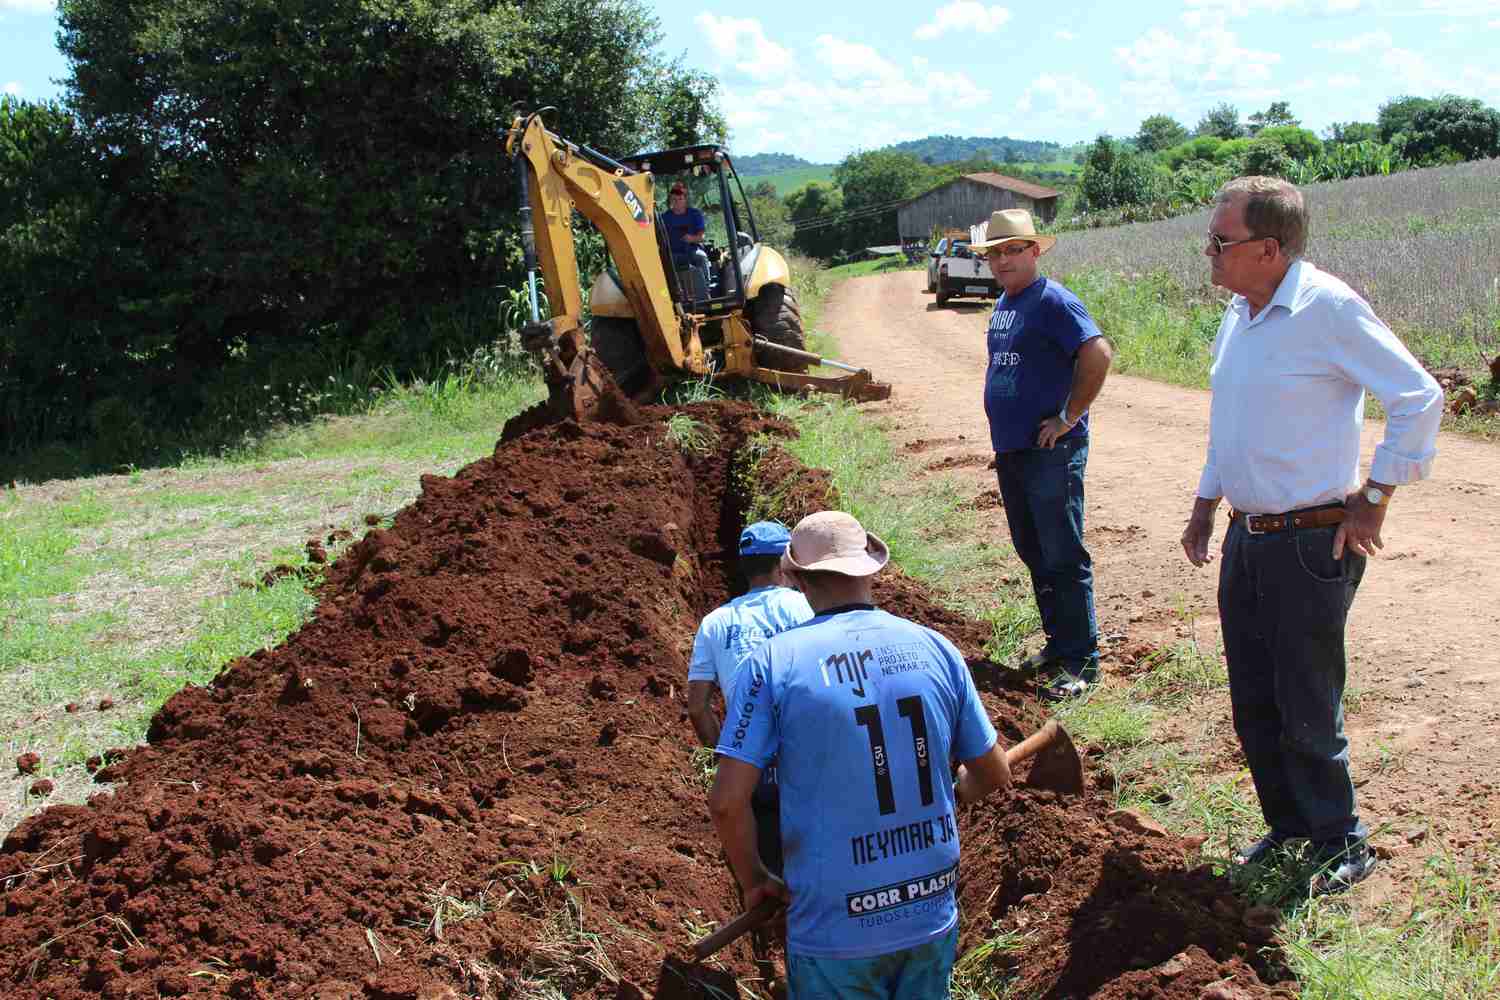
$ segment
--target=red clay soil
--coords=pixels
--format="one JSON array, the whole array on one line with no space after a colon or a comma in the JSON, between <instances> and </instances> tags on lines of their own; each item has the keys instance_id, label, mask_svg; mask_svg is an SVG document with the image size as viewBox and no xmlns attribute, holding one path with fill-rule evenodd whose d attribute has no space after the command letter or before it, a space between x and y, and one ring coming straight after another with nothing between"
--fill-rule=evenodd
<instances>
[{"instance_id":1,"label":"red clay soil","mask_svg":"<svg viewBox=\"0 0 1500 1000\"><path fill-rule=\"evenodd\" d=\"M21 824L0 847L0 995L11 998L203 996L384 1000L528 996L546 981L568 997L700 997L756 975L745 942L723 952L719 966L695 970L680 961L694 935L738 908L691 764L692 734L685 713L686 654L699 616L729 595L726 561L746 508L733 459L750 436L780 428L742 403L687 408L719 432L715 452L694 458L665 440L667 410L606 406L603 423L543 425L527 414L487 458L448 478L424 477L422 495L385 530L374 529L329 567L314 619L279 647L231 663L210 686L181 691L155 717L145 746L108 754L98 779L117 784L82 806L56 806ZM1272 995L1258 976L1278 966L1222 881L1191 865L1180 839L1134 831L1099 798L1066 801L1025 789L965 811L962 895L966 946L1000 929L1023 933L1023 949L995 959L1030 994L1055 998L1246 998ZM937 606L918 584L891 573L877 592L883 606L945 631L970 657L1000 731L1013 741L1042 719L1036 702L997 685L994 668L980 659L986 627ZM773 448L756 472L789 521L829 502L829 483Z\"/></svg>"}]
</instances>

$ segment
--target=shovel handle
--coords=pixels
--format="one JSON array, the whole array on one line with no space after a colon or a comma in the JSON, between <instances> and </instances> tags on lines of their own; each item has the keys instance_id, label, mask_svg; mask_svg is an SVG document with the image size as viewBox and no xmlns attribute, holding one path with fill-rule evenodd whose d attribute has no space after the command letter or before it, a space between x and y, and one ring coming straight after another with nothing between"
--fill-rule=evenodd
<instances>
[{"instance_id":1,"label":"shovel handle","mask_svg":"<svg viewBox=\"0 0 1500 1000\"><path fill-rule=\"evenodd\" d=\"M723 927L699 940L692 946L696 961L702 961L747 933L759 927L770 920L783 905L781 900L773 897L762 900L756 907L741 914Z\"/></svg>"},{"instance_id":2,"label":"shovel handle","mask_svg":"<svg viewBox=\"0 0 1500 1000\"><path fill-rule=\"evenodd\" d=\"M1008 765L1015 765L1030 758L1055 742L1060 728L1056 720L1049 720L1043 727L1006 751L1006 760Z\"/></svg>"}]
</instances>

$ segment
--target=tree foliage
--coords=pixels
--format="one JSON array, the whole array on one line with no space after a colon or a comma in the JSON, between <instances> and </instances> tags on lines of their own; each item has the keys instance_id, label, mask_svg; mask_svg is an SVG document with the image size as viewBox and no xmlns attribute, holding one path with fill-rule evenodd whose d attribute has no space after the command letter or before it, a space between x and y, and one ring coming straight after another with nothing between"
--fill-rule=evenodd
<instances>
[{"instance_id":1,"label":"tree foliage","mask_svg":"<svg viewBox=\"0 0 1500 1000\"><path fill-rule=\"evenodd\" d=\"M1278 125L1263 128L1256 134L1255 139L1269 139L1278 142L1292 159L1304 162L1321 154L1324 145L1312 131L1292 125Z\"/></svg>"},{"instance_id":2,"label":"tree foliage","mask_svg":"<svg viewBox=\"0 0 1500 1000\"><path fill-rule=\"evenodd\" d=\"M896 237L895 217L897 204L919 192L921 183L927 176L928 169L915 155L886 149L849 154L835 169L834 178L842 193L844 212L851 217L844 226L843 245L848 248L889 243Z\"/></svg>"},{"instance_id":3,"label":"tree foliage","mask_svg":"<svg viewBox=\"0 0 1500 1000\"><path fill-rule=\"evenodd\" d=\"M151 421L185 420L205 402L213 373L253 362L260 350L351 351L397 372L445 349L416 318L506 281L516 270L517 195L502 136L515 107L552 106L547 125L570 139L616 154L725 136L713 79L658 56L659 25L642 0L236 0L61 0L59 43L72 68L67 100L78 127L68 150L90 179L79 190L97 192L69 236L103 231L120 251L119 280L104 284L82 266L59 295L99 300L95 319L8 309L0 317L9 341L41 342L33 362L65 375L80 397L79 414L103 400L128 399Z\"/></svg>"},{"instance_id":4,"label":"tree foliage","mask_svg":"<svg viewBox=\"0 0 1500 1000\"><path fill-rule=\"evenodd\" d=\"M801 252L820 259L831 259L842 249L842 229L832 222L842 216L843 196L837 187L813 182L787 196L785 200L789 219L794 227L792 246Z\"/></svg>"},{"instance_id":5,"label":"tree foliage","mask_svg":"<svg viewBox=\"0 0 1500 1000\"><path fill-rule=\"evenodd\" d=\"M1142 121L1135 139L1136 147L1144 152L1157 152L1177 146L1187 140L1189 136L1186 128L1169 115L1158 114L1148 117Z\"/></svg>"},{"instance_id":6,"label":"tree foliage","mask_svg":"<svg viewBox=\"0 0 1500 1000\"><path fill-rule=\"evenodd\" d=\"M1400 96L1381 104L1378 110L1377 123L1379 141L1383 143L1392 142L1396 135L1409 131L1412 120L1418 111L1431 106L1434 102L1430 99L1412 96Z\"/></svg>"},{"instance_id":7,"label":"tree foliage","mask_svg":"<svg viewBox=\"0 0 1500 1000\"><path fill-rule=\"evenodd\" d=\"M1448 159L1468 160L1500 156L1500 113L1476 99L1445 95L1415 110L1406 129L1398 133L1393 141L1404 157L1418 163L1438 162Z\"/></svg>"},{"instance_id":8,"label":"tree foliage","mask_svg":"<svg viewBox=\"0 0 1500 1000\"><path fill-rule=\"evenodd\" d=\"M1324 139L1327 144L1350 144L1368 141L1379 141L1380 129L1376 123L1351 121L1342 123L1338 122L1331 123L1325 130Z\"/></svg>"},{"instance_id":9,"label":"tree foliage","mask_svg":"<svg viewBox=\"0 0 1500 1000\"><path fill-rule=\"evenodd\" d=\"M1089 210L1109 209L1125 205L1145 205L1159 199L1163 193L1162 182L1151 157L1127 147L1105 135L1101 135L1090 149L1080 183L1080 202Z\"/></svg>"},{"instance_id":10,"label":"tree foliage","mask_svg":"<svg viewBox=\"0 0 1500 1000\"><path fill-rule=\"evenodd\" d=\"M1213 136L1226 140L1238 138L1245 133L1240 123L1239 111L1235 106L1223 101L1211 109L1199 121L1193 133L1197 136Z\"/></svg>"},{"instance_id":11,"label":"tree foliage","mask_svg":"<svg viewBox=\"0 0 1500 1000\"><path fill-rule=\"evenodd\" d=\"M1253 113L1248 118L1246 131L1252 136L1258 135L1264 129L1280 127L1300 127L1300 121L1291 114L1288 101L1278 101L1271 104L1266 110Z\"/></svg>"}]
</instances>

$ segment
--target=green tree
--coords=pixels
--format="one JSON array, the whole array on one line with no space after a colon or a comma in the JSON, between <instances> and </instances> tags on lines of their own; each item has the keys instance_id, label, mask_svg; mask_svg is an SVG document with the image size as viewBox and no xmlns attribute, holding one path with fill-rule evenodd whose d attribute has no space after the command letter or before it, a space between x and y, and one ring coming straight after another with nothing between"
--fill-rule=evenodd
<instances>
[{"instance_id":1,"label":"green tree","mask_svg":"<svg viewBox=\"0 0 1500 1000\"><path fill-rule=\"evenodd\" d=\"M1204 115L1197 124L1194 134L1198 136L1213 136L1227 140L1238 138L1243 134L1238 109L1226 101L1217 105Z\"/></svg>"},{"instance_id":2,"label":"green tree","mask_svg":"<svg viewBox=\"0 0 1500 1000\"><path fill-rule=\"evenodd\" d=\"M1274 137L1258 136L1249 142L1248 147L1238 163L1237 172L1242 175L1256 175L1285 177L1292 171L1294 160L1282 143Z\"/></svg>"},{"instance_id":3,"label":"green tree","mask_svg":"<svg viewBox=\"0 0 1500 1000\"><path fill-rule=\"evenodd\" d=\"M1327 144L1352 144L1367 141L1379 141L1380 131L1376 123L1352 121L1343 123L1334 122L1325 129L1324 138Z\"/></svg>"},{"instance_id":4,"label":"green tree","mask_svg":"<svg viewBox=\"0 0 1500 1000\"><path fill-rule=\"evenodd\" d=\"M1416 163L1433 162L1451 158L1469 160L1500 156L1500 113L1475 99L1444 95L1414 113L1406 130L1394 141L1402 156Z\"/></svg>"},{"instance_id":5,"label":"green tree","mask_svg":"<svg viewBox=\"0 0 1500 1000\"><path fill-rule=\"evenodd\" d=\"M1248 119L1248 126L1246 130L1251 136L1257 135L1264 129L1276 127L1300 127L1300 121L1293 116L1289 109L1289 102L1283 101L1273 102L1266 110L1251 114Z\"/></svg>"},{"instance_id":6,"label":"green tree","mask_svg":"<svg viewBox=\"0 0 1500 1000\"><path fill-rule=\"evenodd\" d=\"M1205 135L1188 140L1164 152L1163 158L1167 165L1174 170L1191 161L1214 162L1222 162L1218 152L1226 142L1216 136Z\"/></svg>"},{"instance_id":7,"label":"green tree","mask_svg":"<svg viewBox=\"0 0 1500 1000\"><path fill-rule=\"evenodd\" d=\"M745 194L751 206L761 241L783 250L790 246L793 233L793 228L786 203L778 193L774 185L768 181L762 181L745 188Z\"/></svg>"},{"instance_id":8,"label":"green tree","mask_svg":"<svg viewBox=\"0 0 1500 1000\"><path fill-rule=\"evenodd\" d=\"M1142 121L1135 139L1137 147L1142 151L1152 153L1165 150L1185 142L1189 137L1186 129L1172 117L1164 114L1159 114L1148 117Z\"/></svg>"},{"instance_id":9,"label":"green tree","mask_svg":"<svg viewBox=\"0 0 1500 1000\"><path fill-rule=\"evenodd\" d=\"M1396 136L1409 130L1413 118L1418 111L1431 106L1434 102L1430 99L1411 96L1400 96L1381 104L1378 110L1377 123L1379 141L1383 143L1391 143Z\"/></svg>"},{"instance_id":10,"label":"green tree","mask_svg":"<svg viewBox=\"0 0 1500 1000\"><path fill-rule=\"evenodd\" d=\"M1162 197L1162 180L1149 156L1126 147L1106 135L1101 135L1090 149L1080 182L1080 200L1085 208L1094 211L1129 205L1147 205Z\"/></svg>"},{"instance_id":11,"label":"green tree","mask_svg":"<svg viewBox=\"0 0 1500 1000\"><path fill-rule=\"evenodd\" d=\"M843 203L842 195L837 188L817 182L813 182L787 196L786 201L788 216L794 228L791 245L800 252L822 259L830 259L839 252L841 229L834 222L842 215Z\"/></svg>"},{"instance_id":12,"label":"green tree","mask_svg":"<svg viewBox=\"0 0 1500 1000\"><path fill-rule=\"evenodd\" d=\"M1297 161L1306 161L1321 155L1323 144L1312 131L1292 125L1278 125L1263 128L1256 134L1256 139L1273 139L1281 144L1287 154Z\"/></svg>"},{"instance_id":13,"label":"green tree","mask_svg":"<svg viewBox=\"0 0 1500 1000\"><path fill-rule=\"evenodd\" d=\"M897 204L919 192L922 181L928 176L928 169L915 155L882 150L849 154L834 170L834 180L842 192L844 212L850 217L843 227L841 249L851 251L863 246L898 242L895 220Z\"/></svg>"}]
</instances>

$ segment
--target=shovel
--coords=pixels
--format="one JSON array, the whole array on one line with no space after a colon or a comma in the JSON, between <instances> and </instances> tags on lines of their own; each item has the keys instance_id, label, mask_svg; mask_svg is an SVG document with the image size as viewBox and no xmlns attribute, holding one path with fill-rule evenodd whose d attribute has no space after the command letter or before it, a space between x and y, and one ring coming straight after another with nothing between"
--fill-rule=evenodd
<instances>
[{"instance_id":1,"label":"shovel","mask_svg":"<svg viewBox=\"0 0 1500 1000\"><path fill-rule=\"evenodd\" d=\"M1012 767L1028 759L1034 761L1025 783L1027 787L1053 791L1059 794L1078 795L1084 791L1082 762L1068 733L1056 720L1050 720L1039 730L1005 752L1006 762ZM735 918L723 927L693 944L695 960L701 962L747 933L767 922L781 907L781 900L768 898Z\"/></svg>"}]
</instances>

